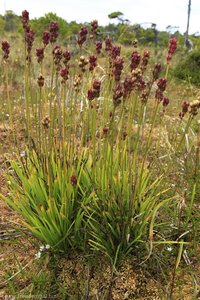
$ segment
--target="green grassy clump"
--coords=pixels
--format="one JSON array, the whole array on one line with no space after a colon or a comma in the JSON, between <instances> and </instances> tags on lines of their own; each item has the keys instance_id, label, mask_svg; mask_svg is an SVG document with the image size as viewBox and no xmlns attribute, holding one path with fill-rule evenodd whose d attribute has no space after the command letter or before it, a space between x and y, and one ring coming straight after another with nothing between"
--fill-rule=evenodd
<instances>
[{"instance_id":1,"label":"green grassy clump","mask_svg":"<svg viewBox=\"0 0 200 300\"><path fill-rule=\"evenodd\" d=\"M186 54L186 52L183 58L181 58L174 69L173 74L178 78L186 81L198 86L200 86L200 51L198 50L194 50L190 52Z\"/></svg>"},{"instance_id":2,"label":"green grassy clump","mask_svg":"<svg viewBox=\"0 0 200 300\"><path fill-rule=\"evenodd\" d=\"M22 155L15 130L14 105L13 96L9 91L9 62L6 44L4 42L4 68L7 91L7 104L10 126L17 153L14 159L7 161L8 194L0 197L22 217L24 226L53 253L61 253L68 256L75 251L85 255L101 254L111 263L113 275L123 258L140 252L143 262L148 260L157 245L172 245L177 248L177 257L174 272L174 279L184 250L191 241L186 239L189 230L191 237L194 228L198 222L192 228L191 221L196 190L192 188L191 204L184 210L183 204L180 200L185 192L176 183L187 184L187 174L183 174L185 158L188 154L186 145L191 133L191 126L200 106L200 100L195 100L190 103L184 103L170 133L165 118L170 100L166 97L167 77L172 57L176 47L176 39L171 39L167 60L162 64L152 62L149 50L140 53L135 44L130 59L125 51L126 57L122 56L120 47L115 45L109 38L105 42L105 47L98 52L94 40L86 38L87 32L92 30L94 39L96 20L92 24L92 29L81 28L76 47L71 52L56 44L58 26L56 22L52 22L50 28L54 39L43 44L42 48L36 48L36 56L33 55L34 35L28 25L27 12L24 12L24 27L25 31L24 58L24 93L21 105L21 113L26 131L26 146Z\"/></svg>"}]
</instances>

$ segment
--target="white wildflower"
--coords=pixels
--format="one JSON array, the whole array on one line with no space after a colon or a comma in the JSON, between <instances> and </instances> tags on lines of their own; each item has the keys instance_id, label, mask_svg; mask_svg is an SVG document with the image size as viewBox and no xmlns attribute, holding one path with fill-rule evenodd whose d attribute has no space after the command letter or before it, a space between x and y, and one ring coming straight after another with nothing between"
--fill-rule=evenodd
<instances>
[{"instance_id":1,"label":"white wildflower","mask_svg":"<svg viewBox=\"0 0 200 300\"><path fill-rule=\"evenodd\" d=\"M169 246L165 249L170 252L173 250L172 246Z\"/></svg>"},{"instance_id":2,"label":"white wildflower","mask_svg":"<svg viewBox=\"0 0 200 300\"><path fill-rule=\"evenodd\" d=\"M45 246L43 244L42 247L41 245L39 249L40 251L41 253L45 248Z\"/></svg>"},{"instance_id":3,"label":"white wildflower","mask_svg":"<svg viewBox=\"0 0 200 300\"><path fill-rule=\"evenodd\" d=\"M38 259L40 259L41 255L41 252L39 250L38 253L35 254L35 258Z\"/></svg>"}]
</instances>

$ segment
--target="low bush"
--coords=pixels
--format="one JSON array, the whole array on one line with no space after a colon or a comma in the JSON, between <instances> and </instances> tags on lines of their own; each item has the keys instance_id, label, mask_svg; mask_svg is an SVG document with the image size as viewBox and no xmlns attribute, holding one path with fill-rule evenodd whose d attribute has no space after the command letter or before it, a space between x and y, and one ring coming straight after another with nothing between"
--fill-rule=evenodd
<instances>
[{"instance_id":1,"label":"low bush","mask_svg":"<svg viewBox=\"0 0 200 300\"><path fill-rule=\"evenodd\" d=\"M184 55L179 61L173 71L174 75L178 78L186 81L195 85L200 86L200 51L198 50L194 50L190 52L186 54L186 52Z\"/></svg>"}]
</instances>

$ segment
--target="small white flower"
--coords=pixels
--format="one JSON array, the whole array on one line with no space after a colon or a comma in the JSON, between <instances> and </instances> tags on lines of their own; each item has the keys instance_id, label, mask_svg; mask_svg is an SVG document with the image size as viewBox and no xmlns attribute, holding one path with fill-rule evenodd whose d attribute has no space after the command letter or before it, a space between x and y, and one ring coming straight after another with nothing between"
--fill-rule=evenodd
<instances>
[{"instance_id":1,"label":"small white flower","mask_svg":"<svg viewBox=\"0 0 200 300\"><path fill-rule=\"evenodd\" d=\"M35 258L38 259L41 257L41 252L39 250L39 252L35 254Z\"/></svg>"},{"instance_id":2,"label":"small white flower","mask_svg":"<svg viewBox=\"0 0 200 300\"><path fill-rule=\"evenodd\" d=\"M45 248L45 246L43 244L41 247L40 245L39 251L42 252Z\"/></svg>"},{"instance_id":3,"label":"small white flower","mask_svg":"<svg viewBox=\"0 0 200 300\"><path fill-rule=\"evenodd\" d=\"M165 249L170 252L174 249L170 246L169 246Z\"/></svg>"},{"instance_id":4,"label":"small white flower","mask_svg":"<svg viewBox=\"0 0 200 300\"><path fill-rule=\"evenodd\" d=\"M46 249L50 249L50 245L47 244L45 247Z\"/></svg>"},{"instance_id":5,"label":"small white flower","mask_svg":"<svg viewBox=\"0 0 200 300\"><path fill-rule=\"evenodd\" d=\"M25 151L23 151L20 153L20 157L25 157Z\"/></svg>"}]
</instances>

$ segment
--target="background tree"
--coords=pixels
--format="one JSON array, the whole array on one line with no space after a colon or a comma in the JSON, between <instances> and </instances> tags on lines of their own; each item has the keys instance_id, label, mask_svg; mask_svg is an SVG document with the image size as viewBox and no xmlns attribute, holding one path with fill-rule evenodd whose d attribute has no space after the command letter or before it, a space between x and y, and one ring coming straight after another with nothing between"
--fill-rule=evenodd
<instances>
[{"instance_id":1,"label":"background tree","mask_svg":"<svg viewBox=\"0 0 200 300\"><path fill-rule=\"evenodd\" d=\"M109 19L116 19L123 24L126 23L130 22L129 21L128 19L124 19L123 16L124 14L122 12L118 11L116 12L110 13L108 16Z\"/></svg>"},{"instance_id":2,"label":"background tree","mask_svg":"<svg viewBox=\"0 0 200 300\"><path fill-rule=\"evenodd\" d=\"M18 31L19 27L21 26L21 22L18 16L11 10L7 10L5 13L4 18L4 30L7 31Z\"/></svg>"}]
</instances>

